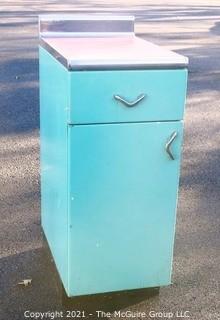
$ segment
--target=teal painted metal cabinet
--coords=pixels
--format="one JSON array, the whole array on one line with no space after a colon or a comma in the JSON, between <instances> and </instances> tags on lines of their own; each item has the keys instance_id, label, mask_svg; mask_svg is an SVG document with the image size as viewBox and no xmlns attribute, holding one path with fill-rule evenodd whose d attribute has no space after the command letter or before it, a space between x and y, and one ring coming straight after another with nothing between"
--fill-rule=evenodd
<instances>
[{"instance_id":1,"label":"teal painted metal cabinet","mask_svg":"<svg viewBox=\"0 0 220 320\"><path fill-rule=\"evenodd\" d=\"M186 67L151 68L147 67L116 68L75 70L68 69L47 50L40 45L40 126L41 148L41 200L42 226L48 242L67 295L74 296L140 288L164 286L171 283L171 275L180 165L180 159L183 130L182 122L186 91L187 73Z\"/></svg>"}]
</instances>

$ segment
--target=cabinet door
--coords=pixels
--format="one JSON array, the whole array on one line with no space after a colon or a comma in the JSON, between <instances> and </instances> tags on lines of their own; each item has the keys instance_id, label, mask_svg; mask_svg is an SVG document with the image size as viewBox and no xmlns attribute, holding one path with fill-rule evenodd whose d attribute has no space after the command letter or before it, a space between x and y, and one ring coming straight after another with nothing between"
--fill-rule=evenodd
<instances>
[{"instance_id":1,"label":"cabinet door","mask_svg":"<svg viewBox=\"0 0 220 320\"><path fill-rule=\"evenodd\" d=\"M69 295L76 295L167 285L170 281L175 222L175 216L178 186L180 161L180 152L182 136L182 122L169 122L114 124L69 126L69 145L70 149L69 158L69 221L70 225L69 240ZM177 135L170 146L174 160L166 153L165 146L170 137L175 131Z\"/></svg>"}]
</instances>

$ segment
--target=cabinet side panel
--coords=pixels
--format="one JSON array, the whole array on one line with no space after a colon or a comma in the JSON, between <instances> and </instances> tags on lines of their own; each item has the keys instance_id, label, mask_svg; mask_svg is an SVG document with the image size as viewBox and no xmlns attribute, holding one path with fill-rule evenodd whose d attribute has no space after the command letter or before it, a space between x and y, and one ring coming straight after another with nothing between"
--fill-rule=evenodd
<instances>
[{"instance_id":1,"label":"cabinet side panel","mask_svg":"<svg viewBox=\"0 0 220 320\"><path fill-rule=\"evenodd\" d=\"M40 72L40 134L41 156L41 216L42 226L60 276L65 288L67 289L67 271L68 261L67 225L68 221L67 210L67 126L66 121L67 117L68 97L68 71L52 57L47 51L40 47L39 50Z\"/></svg>"}]
</instances>

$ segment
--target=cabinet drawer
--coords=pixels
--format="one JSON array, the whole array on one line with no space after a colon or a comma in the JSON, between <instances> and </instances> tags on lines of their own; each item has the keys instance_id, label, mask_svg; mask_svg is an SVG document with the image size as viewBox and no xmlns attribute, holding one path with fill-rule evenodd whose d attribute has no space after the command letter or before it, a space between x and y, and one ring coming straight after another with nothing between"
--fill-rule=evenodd
<instances>
[{"instance_id":1,"label":"cabinet drawer","mask_svg":"<svg viewBox=\"0 0 220 320\"><path fill-rule=\"evenodd\" d=\"M137 70L103 71L74 71L70 73L70 84L71 88L70 99L69 123L77 124L129 122L148 121L179 120L183 119L183 114L185 101L187 77L187 69L180 69L178 70Z\"/></svg>"}]
</instances>

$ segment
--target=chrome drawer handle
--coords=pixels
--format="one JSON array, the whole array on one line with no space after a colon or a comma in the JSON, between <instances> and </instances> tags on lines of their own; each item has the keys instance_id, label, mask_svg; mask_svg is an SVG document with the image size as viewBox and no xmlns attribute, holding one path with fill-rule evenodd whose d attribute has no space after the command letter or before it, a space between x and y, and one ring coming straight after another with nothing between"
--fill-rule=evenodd
<instances>
[{"instance_id":1,"label":"chrome drawer handle","mask_svg":"<svg viewBox=\"0 0 220 320\"><path fill-rule=\"evenodd\" d=\"M171 145L177 136L177 132L175 131L174 131L169 138L165 146L165 149L170 158L170 159L174 160L174 157L171 151L170 150Z\"/></svg>"},{"instance_id":2,"label":"chrome drawer handle","mask_svg":"<svg viewBox=\"0 0 220 320\"><path fill-rule=\"evenodd\" d=\"M126 105L126 106L131 107L135 106L136 105L142 100L145 98L145 94L142 94L138 96L136 100L131 102L129 101L128 101L119 95L114 95L114 98L119 101Z\"/></svg>"}]
</instances>

